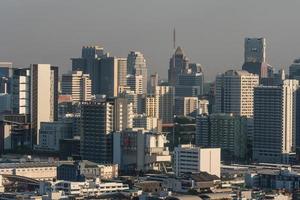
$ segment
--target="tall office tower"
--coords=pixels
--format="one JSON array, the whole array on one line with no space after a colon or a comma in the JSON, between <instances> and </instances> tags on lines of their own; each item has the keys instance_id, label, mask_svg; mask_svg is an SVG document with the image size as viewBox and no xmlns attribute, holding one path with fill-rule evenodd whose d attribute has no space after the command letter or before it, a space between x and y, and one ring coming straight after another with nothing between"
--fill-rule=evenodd
<instances>
[{"instance_id":1,"label":"tall office tower","mask_svg":"<svg viewBox=\"0 0 300 200\"><path fill-rule=\"evenodd\" d=\"M75 102L86 101L90 101L91 99L91 87L92 89L91 80L89 74L85 74L84 75L82 71L73 71L72 74L66 74L62 75L61 88L63 96L64 95L71 95L73 101Z\"/></svg>"},{"instance_id":2,"label":"tall office tower","mask_svg":"<svg viewBox=\"0 0 300 200\"><path fill-rule=\"evenodd\" d=\"M251 73L259 75L260 78L267 77L268 77L268 70L271 66L266 63L266 39L264 38L245 38L244 49L244 63L242 67L242 69L247 71Z\"/></svg>"},{"instance_id":3,"label":"tall office tower","mask_svg":"<svg viewBox=\"0 0 300 200\"><path fill-rule=\"evenodd\" d=\"M192 96L196 97L203 94L203 88L204 80L203 73L201 72L194 73L188 72L190 73L179 74L177 77L177 79L175 87L175 96L187 97L187 96L191 97Z\"/></svg>"},{"instance_id":4,"label":"tall office tower","mask_svg":"<svg viewBox=\"0 0 300 200\"><path fill-rule=\"evenodd\" d=\"M97 77L99 85L98 87L99 89L96 94L100 94L105 95L109 97L116 97L118 94L118 59L115 57L108 57L106 58L102 58L100 61L100 69L98 74Z\"/></svg>"},{"instance_id":5,"label":"tall office tower","mask_svg":"<svg viewBox=\"0 0 300 200\"><path fill-rule=\"evenodd\" d=\"M82 102L81 109L81 118L80 139L81 143L80 147L81 159L88 160L101 163L105 162L112 163L112 138L111 134L114 129L114 117L113 115L114 111L114 107L113 103L108 101L102 102Z\"/></svg>"},{"instance_id":6,"label":"tall office tower","mask_svg":"<svg viewBox=\"0 0 300 200\"><path fill-rule=\"evenodd\" d=\"M118 85L121 86L126 86L127 84L127 58L118 58Z\"/></svg>"},{"instance_id":7,"label":"tall office tower","mask_svg":"<svg viewBox=\"0 0 300 200\"><path fill-rule=\"evenodd\" d=\"M259 85L259 79L258 75L252 74L246 71L240 70L230 70L222 74L218 75L216 78L216 83L215 109L216 113L230 113L237 114L242 116L251 117L253 116L253 98L254 88Z\"/></svg>"},{"instance_id":8,"label":"tall office tower","mask_svg":"<svg viewBox=\"0 0 300 200\"><path fill-rule=\"evenodd\" d=\"M150 94L154 94L155 92L156 85L157 87L159 82L159 77L157 72L153 74L151 74L150 79L150 85L148 90Z\"/></svg>"},{"instance_id":9,"label":"tall office tower","mask_svg":"<svg viewBox=\"0 0 300 200\"><path fill-rule=\"evenodd\" d=\"M176 97L175 100L175 114L178 116L183 116L188 117L186 116L192 117L196 117L199 112L199 107L198 98L196 97Z\"/></svg>"},{"instance_id":10,"label":"tall office tower","mask_svg":"<svg viewBox=\"0 0 300 200\"><path fill-rule=\"evenodd\" d=\"M41 122L51 122L57 120L58 116L57 110L58 106L58 67L54 67L49 64L33 64L30 66L31 86L31 113L30 111L32 127L33 144L39 144L39 131Z\"/></svg>"},{"instance_id":11,"label":"tall office tower","mask_svg":"<svg viewBox=\"0 0 300 200\"><path fill-rule=\"evenodd\" d=\"M170 85L175 86L178 74L182 74L188 69L189 65L189 60L186 56L181 47L179 46L174 53L171 58L169 64L168 77L168 81Z\"/></svg>"},{"instance_id":12,"label":"tall office tower","mask_svg":"<svg viewBox=\"0 0 300 200\"><path fill-rule=\"evenodd\" d=\"M156 102L158 102L159 114L159 119L162 120L162 124L168 124L173 123L174 113L174 97L175 93L174 88L173 86L157 86L156 89L155 98L156 96Z\"/></svg>"},{"instance_id":13,"label":"tall office tower","mask_svg":"<svg viewBox=\"0 0 300 200\"><path fill-rule=\"evenodd\" d=\"M146 116L155 118L159 118L159 103L158 98L157 98L154 96L148 96L146 97L145 110Z\"/></svg>"},{"instance_id":14,"label":"tall office tower","mask_svg":"<svg viewBox=\"0 0 300 200\"><path fill-rule=\"evenodd\" d=\"M104 53L104 49L102 47L96 46L83 46L82 49L82 53L81 58L71 58L72 62L72 70L75 71L81 71L85 74L89 74L92 82L92 94L99 94L100 80L98 76L100 68L100 59L108 57L108 53Z\"/></svg>"},{"instance_id":15,"label":"tall office tower","mask_svg":"<svg viewBox=\"0 0 300 200\"><path fill-rule=\"evenodd\" d=\"M300 81L300 57L299 59L295 59L293 63L293 65L292 63L289 67L289 78L291 79L295 79Z\"/></svg>"},{"instance_id":16,"label":"tall office tower","mask_svg":"<svg viewBox=\"0 0 300 200\"><path fill-rule=\"evenodd\" d=\"M145 93L143 91L143 76L141 75L127 75L127 86L129 86L131 90L135 92L137 94L141 94Z\"/></svg>"},{"instance_id":17,"label":"tall office tower","mask_svg":"<svg viewBox=\"0 0 300 200\"><path fill-rule=\"evenodd\" d=\"M133 75L142 75L143 77L143 93L147 93L147 80L148 82L147 68L146 61L143 54L140 52L131 51L128 55L127 60L127 73Z\"/></svg>"},{"instance_id":18,"label":"tall office tower","mask_svg":"<svg viewBox=\"0 0 300 200\"><path fill-rule=\"evenodd\" d=\"M19 69L15 68L17 69L13 69L12 84L12 109L14 114L22 114L29 115L30 113L30 108L31 100L30 102L31 86L30 69L28 68Z\"/></svg>"},{"instance_id":19,"label":"tall office tower","mask_svg":"<svg viewBox=\"0 0 300 200\"><path fill-rule=\"evenodd\" d=\"M227 161L246 161L248 152L247 145L247 118L231 114L216 113L209 115L204 114L202 115L198 115L196 121L196 135L195 141L196 145L203 147L210 147L217 148L215 147L221 148L221 154L222 160Z\"/></svg>"},{"instance_id":20,"label":"tall office tower","mask_svg":"<svg viewBox=\"0 0 300 200\"><path fill-rule=\"evenodd\" d=\"M284 80L282 86L260 86L255 88L254 93L254 126L253 149L253 159L259 162L282 163L289 163L290 154L295 151L296 133L296 91L299 87L298 80Z\"/></svg>"},{"instance_id":21,"label":"tall office tower","mask_svg":"<svg viewBox=\"0 0 300 200\"><path fill-rule=\"evenodd\" d=\"M189 73L195 73L193 74L198 73L203 73L203 69L201 68L203 68L201 64L199 63L189 63L189 71L188 69Z\"/></svg>"},{"instance_id":22,"label":"tall office tower","mask_svg":"<svg viewBox=\"0 0 300 200\"><path fill-rule=\"evenodd\" d=\"M127 89L125 90L120 93L119 93L118 97L122 97L127 99L129 103L133 104L132 105L132 109L134 114L137 114L138 112L138 95L134 93L136 92L129 90L131 89Z\"/></svg>"},{"instance_id":23,"label":"tall office tower","mask_svg":"<svg viewBox=\"0 0 300 200\"><path fill-rule=\"evenodd\" d=\"M175 147L174 154L174 171L177 177L185 173L193 173L206 172L212 175L216 175L216 176L220 177L221 161L220 156L221 158L221 149L219 148L202 148L190 145L180 145L179 147Z\"/></svg>"}]
</instances>

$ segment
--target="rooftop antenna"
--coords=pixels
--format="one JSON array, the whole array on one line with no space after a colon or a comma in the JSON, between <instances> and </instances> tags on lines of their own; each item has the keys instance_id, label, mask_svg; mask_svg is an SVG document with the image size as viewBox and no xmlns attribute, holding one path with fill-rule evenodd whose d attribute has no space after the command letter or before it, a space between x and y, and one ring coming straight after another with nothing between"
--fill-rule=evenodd
<instances>
[{"instance_id":1,"label":"rooftop antenna","mask_svg":"<svg viewBox=\"0 0 300 200\"><path fill-rule=\"evenodd\" d=\"M174 26L173 33L173 48L175 51L176 45L176 31Z\"/></svg>"}]
</instances>

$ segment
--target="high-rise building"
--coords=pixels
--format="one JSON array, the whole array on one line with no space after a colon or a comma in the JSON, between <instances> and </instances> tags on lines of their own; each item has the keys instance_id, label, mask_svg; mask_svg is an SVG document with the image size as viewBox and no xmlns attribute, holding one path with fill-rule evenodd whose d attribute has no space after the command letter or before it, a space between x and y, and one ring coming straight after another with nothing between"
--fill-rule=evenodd
<instances>
[{"instance_id":1,"label":"high-rise building","mask_svg":"<svg viewBox=\"0 0 300 200\"><path fill-rule=\"evenodd\" d=\"M28 68L25 68L21 69L15 69L13 70L12 83L12 109L14 114L24 114L29 115L30 113L30 108L31 100L30 102L31 92L31 84L30 69Z\"/></svg>"},{"instance_id":2,"label":"high-rise building","mask_svg":"<svg viewBox=\"0 0 300 200\"><path fill-rule=\"evenodd\" d=\"M185 116L196 117L199 112L199 108L198 97L176 97L175 100L175 114L178 116Z\"/></svg>"},{"instance_id":3,"label":"high-rise building","mask_svg":"<svg viewBox=\"0 0 300 200\"><path fill-rule=\"evenodd\" d=\"M158 98L157 98L154 96L148 96L146 97L145 110L146 116L150 117L159 118L159 103Z\"/></svg>"},{"instance_id":4,"label":"high-rise building","mask_svg":"<svg viewBox=\"0 0 300 200\"><path fill-rule=\"evenodd\" d=\"M245 161L247 158L247 119L238 115L219 113L209 115L205 114L197 116L196 123L196 134L195 141L196 145L203 147L221 148L222 160L227 161Z\"/></svg>"},{"instance_id":5,"label":"high-rise building","mask_svg":"<svg viewBox=\"0 0 300 200\"><path fill-rule=\"evenodd\" d=\"M135 94L142 94L144 93L143 88L143 82L144 84L143 79L144 79L142 75L127 75L127 86L129 86L131 90L135 92Z\"/></svg>"},{"instance_id":6,"label":"high-rise building","mask_svg":"<svg viewBox=\"0 0 300 200\"><path fill-rule=\"evenodd\" d=\"M189 59L188 59L183 51L183 49L179 46L174 53L171 58L169 64L168 77L168 81L170 85L175 86L177 80L177 76L180 74L182 74L188 69L189 65Z\"/></svg>"},{"instance_id":7,"label":"high-rise building","mask_svg":"<svg viewBox=\"0 0 300 200\"><path fill-rule=\"evenodd\" d=\"M61 88L63 96L64 95L71 95L73 101L77 102L84 101L90 101L91 99L91 88L92 88L89 74L85 74L84 75L82 71L73 71L72 74L66 74L62 75Z\"/></svg>"},{"instance_id":8,"label":"high-rise building","mask_svg":"<svg viewBox=\"0 0 300 200\"><path fill-rule=\"evenodd\" d=\"M104 58L100 59L100 69L98 74L97 77L99 85L99 89L97 94L100 94L105 95L109 97L116 97L118 94L118 59L115 57L106 57L108 58Z\"/></svg>"},{"instance_id":9,"label":"high-rise building","mask_svg":"<svg viewBox=\"0 0 300 200\"><path fill-rule=\"evenodd\" d=\"M199 99L198 104L199 102L199 114L207 114L209 113L208 109L209 105L209 101L205 99Z\"/></svg>"},{"instance_id":10,"label":"high-rise building","mask_svg":"<svg viewBox=\"0 0 300 200\"><path fill-rule=\"evenodd\" d=\"M221 161L220 156L221 158L221 152L220 148L202 148L190 145L182 145L178 147L175 147L174 152L174 171L177 177L185 173L189 173L193 172L197 173L202 172L206 172L212 175L216 175L216 176L220 177Z\"/></svg>"},{"instance_id":11,"label":"high-rise building","mask_svg":"<svg viewBox=\"0 0 300 200\"><path fill-rule=\"evenodd\" d=\"M83 46L82 49L82 53L81 58L72 58L72 70L75 71L81 71L85 74L89 74L92 82L92 94L101 94L99 93L100 81L99 77L100 65L100 60L103 58L107 58L108 54L103 52L104 51L103 47L97 46Z\"/></svg>"},{"instance_id":12,"label":"high-rise building","mask_svg":"<svg viewBox=\"0 0 300 200\"><path fill-rule=\"evenodd\" d=\"M254 88L259 85L259 79L258 75L252 74L246 71L240 70L230 70L222 74L218 75L216 78L216 83L215 109L216 113L231 113L243 116L249 117L253 117L253 96Z\"/></svg>"},{"instance_id":13,"label":"high-rise building","mask_svg":"<svg viewBox=\"0 0 300 200\"><path fill-rule=\"evenodd\" d=\"M201 72L194 73L188 72L190 73L179 74L177 75L177 79L175 89L175 96L186 97L190 97L192 96L197 97L203 94L203 88L204 80L203 73Z\"/></svg>"},{"instance_id":14,"label":"high-rise building","mask_svg":"<svg viewBox=\"0 0 300 200\"><path fill-rule=\"evenodd\" d=\"M118 58L118 85L121 86L126 86L127 84L127 58Z\"/></svg>"},{"instance_id":15,"label":"high-rise building","mask_svg":"<svg viewBox=\"0 0 300 200\"><path fill-rule=\"evenodd\" d=\"M157 72L155 73L150 76L150 82L149 93L153 95L155 92L156 85L157 87L159 82L159 77Z\"/></svg>"},{"instance_id":16,"label":"high-rise building","mask_svg":"<svg viewBox=\"0 0 300 200\"><path fill-rule=\"evenodd\" d=\"M266 39L264 38L245 38L244 49L244 63L242 67L242 69L247 71L251 73L259 75L260 78L267 77L268 77L268 69L272 67L266 63Z\"/></svg>"},{"instance_id":17,"label":"high-rise building","mask_svg":"<svg viewBox=\"0 0 300 200\"><path fill-rule=\"evenodd\" d=\"M293 63L293 65L292 63L289 67L289 78L292 79L300 80L300 59L295 59Z\"/></svg>"},{"instance_id":18,"label":"high-rise building","mask_svg":"<svg viewBox=\"0 0 300 200\"><path fill-rule=\"evenodd\" d=\"M133 75L142 75L143 79L143 93L147 93L147 76L148 78L147 72L147 68L146 61L143 54L140 52L131 51L128 55L127 60L127 73Z\"/></svg>"},{"instance_id":19,"label":"high-rise building","mask_svg":"<svg viewBox=\"0 0 300 200\"><path fill-rule=\"evenodd\" d=\"M254 125L253 148L253 159L259 162L282 163L290 163L290 155L295 152L296 134L296 91L299 86L298 80L284 80L282 86L260 86L255 88L254 93Z\"/></svg>"},{"instance_id":20,"label":"high-rise building","mask_svg":"<svg viewBox=\"0 0 300 200\"><path fill-rule=\"evenodd\" d=\"M111 134L114 129L114 120L113 115L114 111L114 107L112 102L82 102L81 109L81 126L80 130L81 134L80 139L81 142L80 147L81 159L88 160L101 163L102 162L112 162L112 139Z\"/></svg>"},{"instance_id":21,"label":"high-rise building","mask_svg":"<svg viewBox=\"0 0 300 200\"><path fill-rule=\"evenodd\" d=\"M31 111L30 113L31 119L33 142L33 144L39 144L39 131L41 122L50 122L54 121L58 119L58 110L57 112L58 104L58 67L54 67L49 64L33 64L30 66L31 88L31 103L30 107Z\"/></svg>"},{"instance_id":22,"label":"high-rise building","mask_svg":"<svg viewBox=\"0 0 300 200\"><path fill-rule=\"evenodd\" d=\"M174 87L172 86L157 86L156 89L155 98L156 96L156 102L158 102L159 114L159 119L163 120L162 121L162 124L168 124L173 123L174 113L174 100L175 94Z\"/></svg>"},{"instance_id":23,"label":"high-rise building","mask_svg":"<svg viewBox=\"0 0 300 200\"><path fill-rule=\"evenodd\" d=\"M102 99L97 102L96 101L84 102L81 103L81 111L80 130L81 150L80 150L82 159L84 159L96 162L112 162L112 137L111 133L115 131L122 131L128 128L132 128L132 118L133 120L132 105L124 98L114 98L110 99Z\"/></svg>"}]
</instances>

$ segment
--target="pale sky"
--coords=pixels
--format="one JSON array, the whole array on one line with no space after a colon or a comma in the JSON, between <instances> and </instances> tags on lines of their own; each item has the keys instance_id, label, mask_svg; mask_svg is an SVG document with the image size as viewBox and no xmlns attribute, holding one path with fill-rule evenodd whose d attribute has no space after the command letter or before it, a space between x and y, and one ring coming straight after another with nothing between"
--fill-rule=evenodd
<instances>
[{"instance_id":1,"label":"pale sky","mask_svg":"<svg viewBox=\"0 0 300 200\"><path fill-rule=\"evenodd\" d=\"M172 32L175 25L177 36L177 44L182 46L191 61L201 63L204 68L206 80L212 80L217 73L233 68L241 68L243 60L243 37L267 37L267 59L270 64L277 68L289 66L295 58L300 57L300 28L299 24L300 14L300 0L294 0L189 0L42 0L0 0L0 61L11 61L17 66L27 66L31 63L48 63L60 66L61 71L65 72L71 69L70 57L80 57L82 45L101 45L114 56L125 58L130 50L140 51L145 55L151 73L157 71L161 77L167 77L169 59L172 53Z\"/></svg>"}]
</instances>

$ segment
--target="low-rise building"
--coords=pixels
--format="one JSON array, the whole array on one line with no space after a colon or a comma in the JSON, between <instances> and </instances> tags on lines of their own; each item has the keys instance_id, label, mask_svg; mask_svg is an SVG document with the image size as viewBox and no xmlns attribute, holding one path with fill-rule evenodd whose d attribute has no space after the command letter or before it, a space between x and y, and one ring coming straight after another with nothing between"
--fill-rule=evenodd
<instances>
[{"instance_id":1,"label":"low-rise building","mask_svg":"<svg viewBox=\"0 0 300 200\"><path fill-rule=\"evenodd\" d=\"M189 144L187 145L180 145L179 147L175 147L174 154L174 171L177 177L185 173L194 172L206 172L212 175L214 175L220 177L221 159L220 161L221 153L221 149L219 148L203 148L197 147Z\"/></svg>"}]
</instances>

